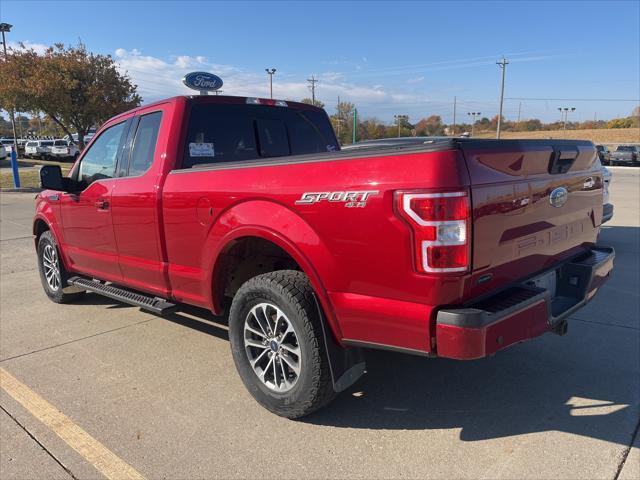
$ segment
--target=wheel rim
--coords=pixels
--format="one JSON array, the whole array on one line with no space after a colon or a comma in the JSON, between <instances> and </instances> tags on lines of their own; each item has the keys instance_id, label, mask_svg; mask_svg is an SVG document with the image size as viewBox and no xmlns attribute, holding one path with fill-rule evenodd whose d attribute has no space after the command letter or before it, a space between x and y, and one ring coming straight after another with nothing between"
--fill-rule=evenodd
<instances>
[{"instance_id":1,"label":"wheel rim","mask_svg":"<svg viewBox=\"0 0 640 480\"><path fill-rule=\"evenodd\" d=\"M60 286L61 281L59 265L57 252L54 246L47 244L44 248L42 256L42 261L45 277L50 290L57 291Z\"/></svg>"},{"instance_id":2,"label":"wheel rim","mask_svg":"<svg viewBox=\"0 0 640 480\"><path fill-rule=\"evenodd\" d=\"M268 303L260 303L252 308L244 321L244 346L250 365L260 381L272 391L285 392L293 388L296 384L300 376L302 365L302 359L297 334L287 316L275 305Z\"/></svg>"}]
</instances>

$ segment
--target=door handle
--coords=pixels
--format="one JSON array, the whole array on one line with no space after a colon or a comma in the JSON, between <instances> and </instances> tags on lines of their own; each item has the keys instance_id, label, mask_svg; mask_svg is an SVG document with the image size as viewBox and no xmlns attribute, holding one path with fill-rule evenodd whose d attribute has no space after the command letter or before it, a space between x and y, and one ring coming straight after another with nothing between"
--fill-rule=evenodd
<instances>
[{"instance_id":1,"label":"door handle","mask_svg":"<svg viewBox=\"0 0 640 480\"><path fill-rule=\"evenodd\" d=\"M107 210L109 207L109 202L105 199L99 199L94 203L95 207L99 210Z\"/></svg>"}]
</instances>

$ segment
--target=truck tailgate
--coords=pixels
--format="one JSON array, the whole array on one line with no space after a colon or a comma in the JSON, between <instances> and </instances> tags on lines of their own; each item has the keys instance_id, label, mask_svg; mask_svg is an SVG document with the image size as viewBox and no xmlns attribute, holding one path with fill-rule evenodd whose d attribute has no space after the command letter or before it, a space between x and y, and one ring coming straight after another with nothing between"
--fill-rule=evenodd
<instances>
[{"instance_id":1,"label":"truck tailgate","mask_svg":"<svg viewBox=\"0 0 640 480\"><path fill-rule=\"evenodd\" d=\"M472 259L473 273L467 294L482 294L482 279L493 279L487 282L493 288L545 269L595 243L602 218L602 179L600 171L595 168L596 151L591 142L552 140L496 141L493 140L460 142L470 174L473 211L473 242Z\"/></svg>"}]
</instances>

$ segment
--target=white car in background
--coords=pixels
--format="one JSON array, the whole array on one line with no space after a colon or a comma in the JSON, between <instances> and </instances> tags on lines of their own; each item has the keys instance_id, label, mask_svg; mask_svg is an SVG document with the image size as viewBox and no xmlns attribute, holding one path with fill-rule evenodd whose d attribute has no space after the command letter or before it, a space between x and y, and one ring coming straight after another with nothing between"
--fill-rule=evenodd
<instances>
[{"instance_id":1,"label":"white car in background","mask_svg":"<svg viewBox=\"0 0 640 480\"><path fill-rule=\"evenodd\" d=\"M79 150L75 144L66 140L61 139L53 140L54 144L51 148L50 156L53 158L62 159L70 159L75 161L79 155Z\"/></svg>"},{"instance_id":2,"label":"white car in background","mask_svg":"<svg viewBox=\"0 0 640 480\"><path fill-rule=\"evenodd\" d=\"M603 214L602 223L609 221L613 217L614 207L609 200L609 190L612 177L612 173L606 166L602 165L601 159L597 157L596 162L602 172L603 184Z\"/></svg>"},{"instance_id":3,"label":"white car in background","mask_svg":"<svg viewBox=\"0 0 640 480\"><path fill-rule=\"evenodd\" d=\"M0 145L0 160L3 160L7 158L8 157L8 153L4 146L1 143Z\"/></svg>"},{"instance_id":4,"label":"white car in background","mask_svg":"<svg viewBox=\"0 0 640 480\"><path fill-rule=\"evenodd\" d=\"M49 158L54 142L54 140L29 140L25 145L25 156L29 158L35 158L44 159Z\"/></svg>"}]
</instances>

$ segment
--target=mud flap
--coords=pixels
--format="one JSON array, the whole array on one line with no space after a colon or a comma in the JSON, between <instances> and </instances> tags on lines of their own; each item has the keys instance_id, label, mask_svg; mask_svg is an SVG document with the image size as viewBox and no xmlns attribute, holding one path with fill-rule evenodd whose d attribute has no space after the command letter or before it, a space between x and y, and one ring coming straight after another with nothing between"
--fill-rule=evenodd
<instances>
[{"instance_id":1,"label":"mud flap","mask_svg":"<svg viewBox=\"0 0 640 480\"><path fill-rule=\"evenodd\" d=\"M326 323L324 314L316 296L314 295L316 306L321 323L324 338L324 342L332 376L333 388L336 393L343 391L355 383L365 372L366 367L363 349L356 347L349 347L345 348L337 344Z\"/></svg>"}]
</instances>

